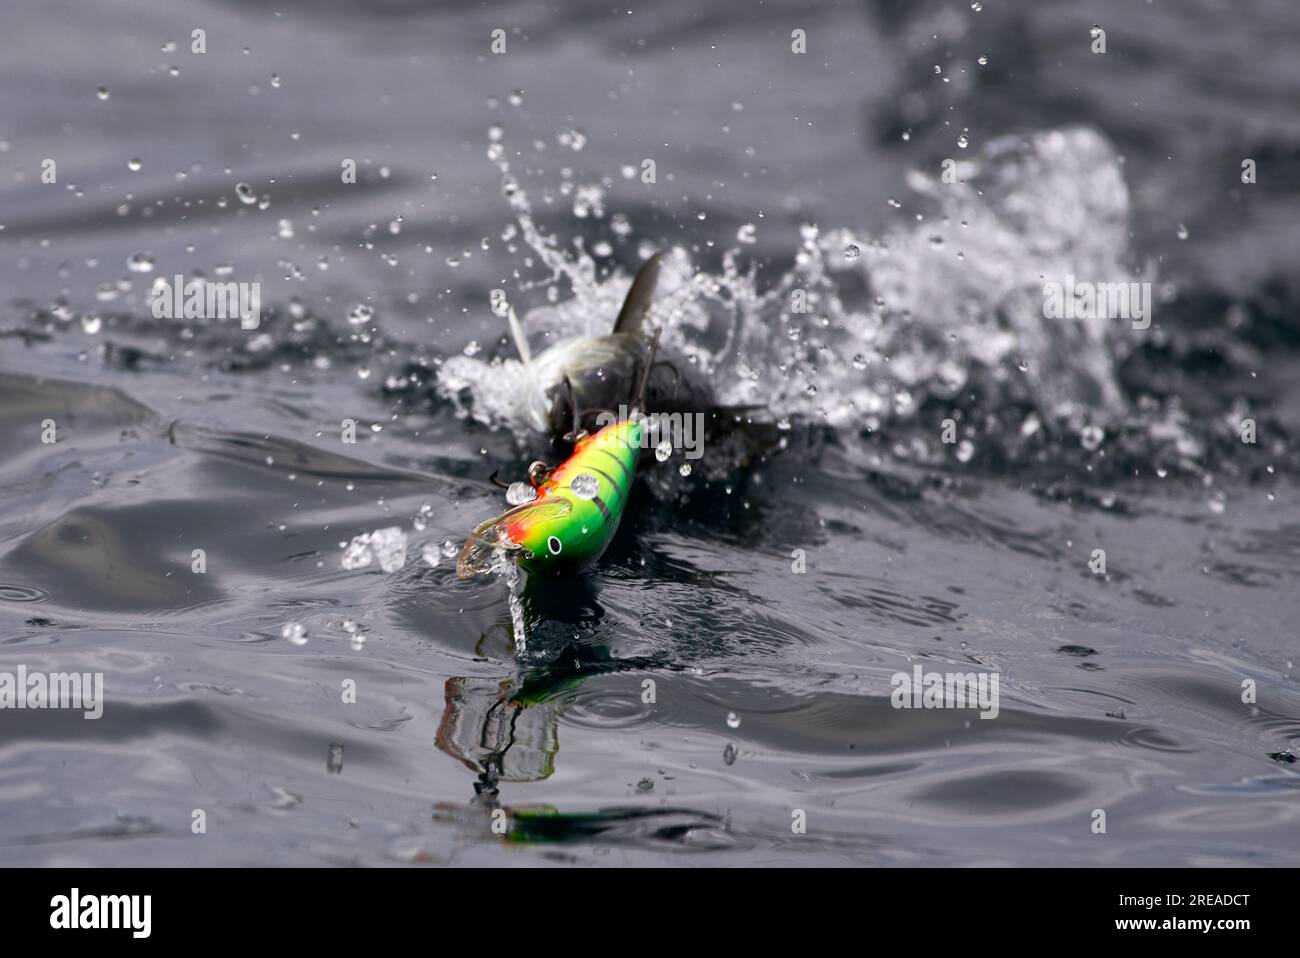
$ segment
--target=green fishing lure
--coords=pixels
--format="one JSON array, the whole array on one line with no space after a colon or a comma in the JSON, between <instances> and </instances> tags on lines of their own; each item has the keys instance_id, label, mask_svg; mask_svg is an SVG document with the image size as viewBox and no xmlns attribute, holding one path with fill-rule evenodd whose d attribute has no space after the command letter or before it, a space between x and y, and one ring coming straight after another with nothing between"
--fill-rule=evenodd
<instances>
[{"instance_id":1,"label":"green fishing lure","mask_svg":"<svg viewBox=\"0 0 1300 958\"><path fill-rule=\"evenodd\" d=\"M496 556L502 552L532 574L571 574L587 570L599 559L613 538L626 507L641 445L643 422L635 416L628 420L611 423L594 434L578 438L573 455L536 485L536 498L479 525L468 537L457 561L458 575L467 577L493 570Z\"/></svg>"}]
</instances>

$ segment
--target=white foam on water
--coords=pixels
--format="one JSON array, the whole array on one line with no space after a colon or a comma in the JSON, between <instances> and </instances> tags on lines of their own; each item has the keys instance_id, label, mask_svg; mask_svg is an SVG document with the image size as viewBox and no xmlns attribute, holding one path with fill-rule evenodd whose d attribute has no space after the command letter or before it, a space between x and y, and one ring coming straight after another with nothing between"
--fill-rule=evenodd
<instances>
[{"instance_id":1,"label":"white foam on water","mask_svg":"<svg viewBox=\"0 0 1300 958\"><path fill-rule=\"evenodd\" d=\"M798 235L793 267L763 284L754 266L742 266L740 249L725 252L718 274L697 268L686 251L676 247L665 260L651 318L663 330L661 342L709 377L721 404L763 404L769 418L859 428L912 419L927 398L952 399L976 382L1032 405L1041 415L1084 423L1105 423L1126 412L1114 371L1134 340L1126 319L1048 319L1044 311L1044 285L1071 276L1093 283L1126 283L1138 280L1128 261L1129 196L1116 152L1100 133L1079 128L995 139L979 156L959 163L955 184L916 171L908 179L923 217L902 220L874 238L847 226L825 229L806 224ZM454 356L440 366L440 388L467 417L520 432L543 430L545 423L544 386L550 373L543 350L559 341L608 333L632 279L620 273L599 282L595 262L577 240L568 251L535 224L527 195L499 151L493 153L532 266L547 275L530 287L569 288L569 297L528 310L520 321L533 350L533 363Z\"/></svg>"}]
</instances>

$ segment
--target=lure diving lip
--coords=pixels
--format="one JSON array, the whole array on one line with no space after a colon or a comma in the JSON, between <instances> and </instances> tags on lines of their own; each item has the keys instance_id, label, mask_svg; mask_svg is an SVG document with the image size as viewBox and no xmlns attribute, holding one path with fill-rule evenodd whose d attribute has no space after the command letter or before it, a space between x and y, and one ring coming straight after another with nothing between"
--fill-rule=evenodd
<instances>
[{"instance_id":1,"label":"lure diving lip","mask_svg":"<svg viewBox=\"0 0 1300 958\"><path fill-rule=\"evenodd\" d=\"M494 570L501 553L529 572L546 575L580 573L597 562L613 538L623 514L631 487L641 443L642 419L636 417L611 423L594 434L578 438L573 455L536 486L536 498L478 525L468 537L457 560L457 574L464 578Z\"/></svg>"}]
</instances>

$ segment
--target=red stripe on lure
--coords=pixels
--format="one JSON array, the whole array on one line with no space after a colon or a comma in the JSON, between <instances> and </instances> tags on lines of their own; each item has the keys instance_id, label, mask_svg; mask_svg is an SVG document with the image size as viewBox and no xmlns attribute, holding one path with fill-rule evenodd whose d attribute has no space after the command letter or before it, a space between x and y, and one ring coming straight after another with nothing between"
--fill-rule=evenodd
<instances>
[{"instance_id":1,"label":"red stripe on lure","mask_svg":"<svg viewBox=\"0 0 1300 958\"><path fill-rule=\"evenodd\" d=\"M643 421L634 415L630 420L613 422L593 434L578 439L573 454L537 487L537 497L477 526L465 542L457 562L457 572L462 578L495 570L502 555L534 574L567 574L585 571L598 561L615 534L630 492L642 438Z\"/></svg>"}]
</instances>

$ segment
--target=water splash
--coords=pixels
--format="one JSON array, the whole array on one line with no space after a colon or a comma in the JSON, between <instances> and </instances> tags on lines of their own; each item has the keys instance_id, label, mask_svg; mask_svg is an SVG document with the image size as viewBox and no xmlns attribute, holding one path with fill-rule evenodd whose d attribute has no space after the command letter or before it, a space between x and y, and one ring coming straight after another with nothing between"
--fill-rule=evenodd
<instances>
[{"instance_id":1,"label":"water splash","mask_svg":"<svg viewBox=\"0 0 1300 958\"><path fill-rule=\"evenodd\" d=\"M354 537L345 547L340 561L343 569L353 570L367 567L374 560L384 573L398 572L405 565L407 540L405 532L399 527L394 526L380 529Z\"/></svg>"},{"instance_id":2,"label":"water splash","mask_svg":"<svg viewBox=\"0 0 1300 958\"><path fill-rule=\"evenodd\" d=\"M909 178L918 212L874 238L848 228L802 227L793 267L763 286L753 265L742 269L739 248L724 253L718 274L695 267L685 249L674 249L666 259L651 319L663 329L663 342L710 378L723 404L763 404L770 420L873 431L916 422L927 405L977 394L998 407L1012 402L1032 409L1040 421L1068 422L1075 433L1115 420L1127 412L1115 370L1133 344L1127 322L1117 319L1058 320L1045 318L1044 285L1071 276L1094 283L1134 282L1128 247L1129 197L1117 155L1106 139L1090 129L1068 129L993 140L977 156L957 164L955 183L915 172ZM545 423L541 388L548 371L544 349L566 339L607 333L631 281L621 273L599 282L595 262L578 239L565 251L556 237L539 230L527 195L500 150L490 150L521 235L545 275L519 289L546 288L550 302L526 311L520 325L535 347L533 362L455 356L439 369L439 388L467 417L520 432L541 431ZM586 192L587 214L602 215ZM572 295L560 301L557 291L565 285Z\"/></svg>"},{"instance_id":3,"label":"water splash","mask_svg":"<svg viewBox=\"0 0 1300 958\"><path fill-rule=\"evenodd\" d=\"M498 549L493 568L503 579L508 589L508 603L512 624L513 646L516 656L523 656L527 650L527 633L522 601L522 574L518 564L509 557L505 549Z\"/></svg>"}]
</instances>

